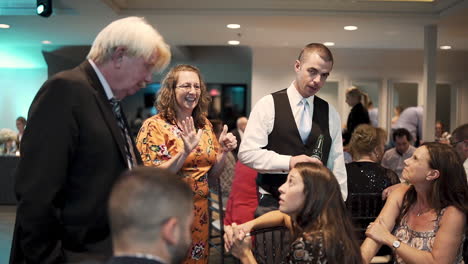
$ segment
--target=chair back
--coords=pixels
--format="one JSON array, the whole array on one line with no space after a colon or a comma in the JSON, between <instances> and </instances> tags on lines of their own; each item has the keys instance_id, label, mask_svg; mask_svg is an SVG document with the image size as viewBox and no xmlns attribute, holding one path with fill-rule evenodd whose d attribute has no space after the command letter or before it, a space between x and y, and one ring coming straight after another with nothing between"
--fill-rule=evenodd
<instances>
[{"instance_id":1,"label":"chair back","mask_svg":"<svg viewBox=\"0 0 468 264\"><path fill-rule=\"evenodd\" d=\"M255 257L258 263L267 263L269 264L284 263L285 260L289 251L290 242L291 236L289 231L286 227L282 226L273 227L254 230L250 233L253 238L253 245L252 250Z\"/></svg>"},{"instance_id":2,"label":"chair back","mask_svg":"<svg viewBox=\"0 0 468 264\"><path fill-rule=\"evenodd\" d=\"M351 215L352 220L356 230L358 238L361 240L365 239L365 233L366 229L370 222L373 222L379 214L384 205L385 201L383 201L381 197L381 193L350 193L346 202L346 205Z\"/></svg>"}]
</instances>

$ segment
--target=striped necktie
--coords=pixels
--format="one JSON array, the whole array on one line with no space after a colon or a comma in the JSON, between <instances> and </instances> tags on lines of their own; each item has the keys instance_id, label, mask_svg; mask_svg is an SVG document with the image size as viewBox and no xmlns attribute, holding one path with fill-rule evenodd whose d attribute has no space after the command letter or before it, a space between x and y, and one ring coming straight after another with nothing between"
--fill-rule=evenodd
<instances>
[{"instance_id":1,"label":"striped necktie","mask_svg":"<svg viewBox=\"0 0 468 264\"><path fill-rule=\"evenodd\" d=\"M124 139L125 143L125 149L128 166L131 170L133 168L136 163L136 160L133 153L133 148L126 124L124 120L123 114L120 102L117 99L113 98L109 100L111 104L114 114L117 120L118 126L120 127L121 133Z\"/></svg>"}]
</instances>

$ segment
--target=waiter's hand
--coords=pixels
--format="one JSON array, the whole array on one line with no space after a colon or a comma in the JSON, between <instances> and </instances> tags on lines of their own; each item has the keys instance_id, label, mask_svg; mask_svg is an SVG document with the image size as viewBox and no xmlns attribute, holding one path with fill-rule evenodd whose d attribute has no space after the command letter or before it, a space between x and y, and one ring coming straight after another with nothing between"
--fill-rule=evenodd
<instances>
[{"instance_id":1,"label":"waiter's hand","mask_svg":"<svg viewBox=\"0 0 468 264\"><path fill-rule=\"evenodd\" d=\"M302 155L294 156L291 157L289 162L290 170L295 167L295 166L297 163L306 162L310 162L319 164L323 164L322 163L319 159L310 157L303 154Z\"/></svg>"}]
</instances>

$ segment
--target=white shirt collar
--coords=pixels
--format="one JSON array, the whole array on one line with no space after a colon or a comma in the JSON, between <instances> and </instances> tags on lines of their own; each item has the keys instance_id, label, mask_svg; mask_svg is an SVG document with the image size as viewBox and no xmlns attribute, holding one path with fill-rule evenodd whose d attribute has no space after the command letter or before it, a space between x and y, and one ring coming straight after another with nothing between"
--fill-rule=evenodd
<instances>
[{"instance_id":1,"label":"white shirt collar","mask_svg":"<svg viewBox=\"0 0 468 264\"><path fill-rule=\"evenodd\" d=\"M290 101L291 105L295 106L299 106L298 105L304 98L297 90L294 84L295 82L294 80L287 89L287 94ZM306 98L309 104L309 106L313 105L314 96L309 96L311 97Z\"/></svg>"},{"instance_id":2,"label":"white shirt collar","mask_svg":"<svg viewBox=\"0 0 468 264\"><path fill-rule=\"evenodd\" d=\"M110 87L110 86L105 78L94 62L90 59L88 59L89 62L95 71L103 87L107 97L109 100L115 97L114 96L114 95Z\"/></svg>"}]
</instances>

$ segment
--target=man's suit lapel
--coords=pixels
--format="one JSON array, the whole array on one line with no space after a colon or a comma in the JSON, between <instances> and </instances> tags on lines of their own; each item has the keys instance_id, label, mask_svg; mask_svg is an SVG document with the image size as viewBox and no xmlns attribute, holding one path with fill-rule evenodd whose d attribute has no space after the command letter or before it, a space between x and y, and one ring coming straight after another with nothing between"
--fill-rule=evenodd
<instances>
[{"instance_id":1,"label":"man's suit lapel","mask_svg":"<svg viewBox=\"0 0 468 264\"><path fill-rule=\"evenodd\" d=\"M115 141L119 148L122 157L126 165L127 157L126 159L125 143L117 123L117 121L113 113L113 111L102 86L94 70L88 61L84 61L80 66L87 76L91 86L92 86L95 91L94 95L97 103L100 109L104 120L111 132Z\"/></svg>"}]
</instances>

